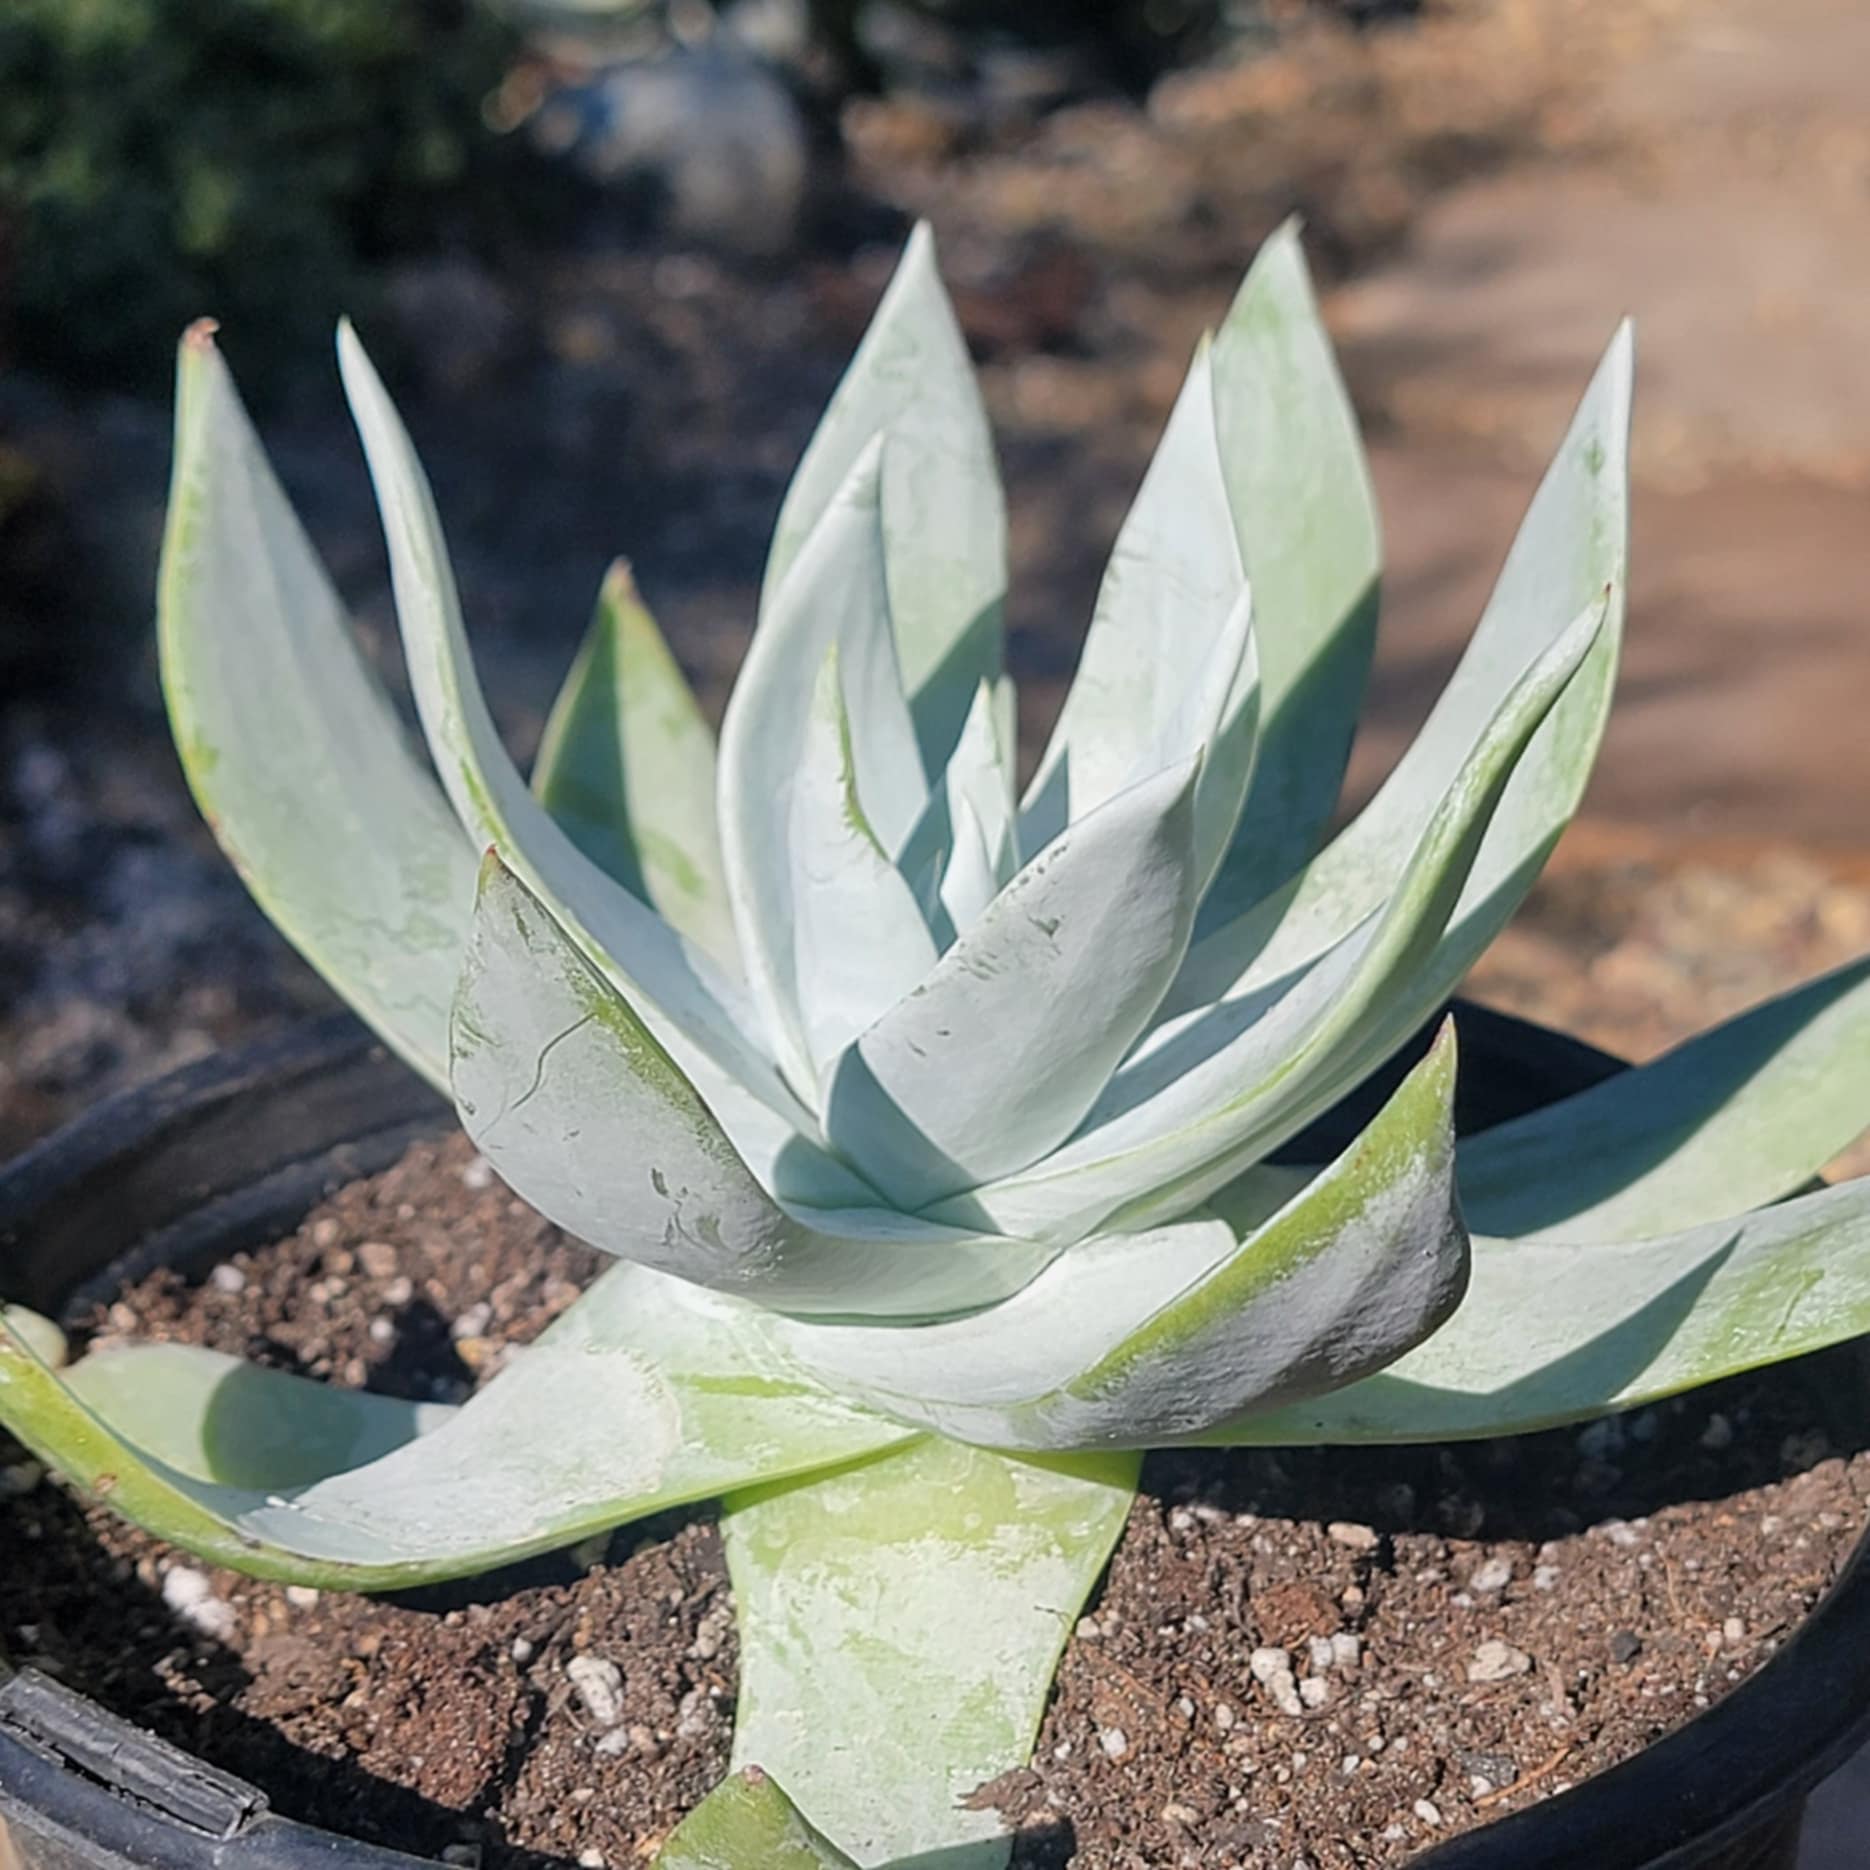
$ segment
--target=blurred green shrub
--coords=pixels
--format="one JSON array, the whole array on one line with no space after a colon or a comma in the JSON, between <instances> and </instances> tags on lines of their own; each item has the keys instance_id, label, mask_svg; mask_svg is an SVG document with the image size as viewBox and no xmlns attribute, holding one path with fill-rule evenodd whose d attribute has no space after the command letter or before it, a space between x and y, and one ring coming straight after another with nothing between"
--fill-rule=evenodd
<instances>
[{"instance_id":1,"label":"blurred green shrub","mask_svg":"<svg viewBox=\"0 0 1870 1870\"><path fill-rule=\"evenodd\" d=\"M431 246L486 216L488 187L505 154L481 120L482 100L498 83L513 46L509 29L473 0L0 0L0 331L17 359L71 380L147 385L163 376L181 326L205 312L239 324L244 357L273 370L327 342L335 311L361 308L370 267L388 255Z\"/></svg>"}]
</instances>

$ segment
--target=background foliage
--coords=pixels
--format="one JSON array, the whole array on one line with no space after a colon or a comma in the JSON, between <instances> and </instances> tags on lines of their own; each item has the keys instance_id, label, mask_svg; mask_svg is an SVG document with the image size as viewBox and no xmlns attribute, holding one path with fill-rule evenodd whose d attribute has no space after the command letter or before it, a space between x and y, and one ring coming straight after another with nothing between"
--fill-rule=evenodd
<instances>
[{"instance_id":1,"label":"background foliage","mask_svg":"<svg viewBox=\"0 0 1870 1870\"><path fill-rule=\"evenodd\" d=\"M357 307L369 261L385 252L432 244L458 224L470 191L488 184L504 152L481 128L481 101L497 83L511 49L509 30L472 0L10 0L0 11L0 314L18 361L97 381L144 381L165 370L178 329L206 311L267 335L275 360L310 342L322 347L339 306Z\"/></svg>"}]
</instances>

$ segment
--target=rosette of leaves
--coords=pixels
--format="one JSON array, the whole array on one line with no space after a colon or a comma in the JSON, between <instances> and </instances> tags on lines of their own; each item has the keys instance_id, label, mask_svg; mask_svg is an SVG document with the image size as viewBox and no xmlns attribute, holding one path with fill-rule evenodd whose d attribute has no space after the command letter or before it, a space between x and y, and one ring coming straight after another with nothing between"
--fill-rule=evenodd
<instances>
[{"instance_id":1,"label":"rosette of leaves","mask_svg":"<svg viewBox=\"0 0 1870 1870\"><path fill-rule=\"evenodd\" d=\"M1338 1159L1294 1169L1268 1160L1421 1027L1520 901L1576 806L1605 723L1623 618L1630 337L1618 334L1557 451L1460 665L1390 779L1338 832L1329 828L1373 645L1379 534L1353 423L1290 227L1264 248L1220 329L1201 345L1109 564L1073 686L1029 785L1014 784L1014 695L1000 663L1005 521L986 422L926 232L918 232L785 498L745 666L716 743L627 573L612 572L528 783L501 745L471 663L436 511L409 441L353 333L340 363L380 496L425 758L406 738L268 467L206 329L184 341L161 615L163 670L177 741L203 810L263 907L393 1049L452 1097L478 1149L539 1211L620 1260L546 1335L458 1410L341 1391L195 1349L147 1345L53 1370L10 1332L0 1355L0 1417L75 1482L199 1555L275 1578L370 1590L471 1572L675 1504L720 1494L742 1635L737 1760L748 1767L670 1844L671 1862L1002 1862L997 1822L964 1795L1025 1759L1065 1635L1114 1543L1146 1447L1491 1436L1598 1414L1854 1334L1870 1319L1870 1199L1863 1184L1796 1194L1862 1124L1870 1096L1870 988L1860 965L1759 1009L1646 1068L1455 1146L1449 1030Z\"/></svg>"}]
</instances>

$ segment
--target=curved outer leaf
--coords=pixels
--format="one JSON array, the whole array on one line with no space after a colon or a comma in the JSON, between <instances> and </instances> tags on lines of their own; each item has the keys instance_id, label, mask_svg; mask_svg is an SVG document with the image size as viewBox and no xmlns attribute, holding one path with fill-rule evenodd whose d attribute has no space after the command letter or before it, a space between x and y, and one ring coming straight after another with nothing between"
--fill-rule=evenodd
<instances>
[{"instance_id":1,"label":"curved outer leaf","mask_svg":"<svg viewBox=\"0 0 1870 1870\"><path fill-rule=\"evenodd\" d=\"M784 1341L832 1389L916 1426L979 1445L1037 1450L1156 1446L1197 1435L1233 1416L1341 1386L1380 1369L1427 1336L1453 1312L1466 1286L1469 1249L1454 1196L1453 1096L1456 1056L1451 1023L1355 1144L1271 1219L1241 1239L1224 1219L1196 1218L1151 1234L1100 1237L1081 1243L1006 1302L968 1318L906 1329L866 1325L790 1326Z\"/></svg>"},{"instance_id":2,"label":"curved outer leaf","mask_svg":"<svg viewBox=\"0 0 1870 1870\"><path fill-rule=\"evenodd\" d=\"M939 771L956 739L978 683L999 677L1006 573L1004 505L987 420L964 341L937 271L933 239L926 224L916 226L889 287L795 474L778 517L762 590L762 621L775 603L791 570L865 450L886 432L890 438L890 470L880 495L890 614L926 771Z\"/></svg>"},{"instance_id":3,"label":"curved outer leaf","mask_svg":"<svg viewBox=\"0 0 1870 1870\"><path fill-rule=\"evenodd\" d=\"M1021 828L1021 849L1035 854L1063 829L1154 770L1183 759L1216 736L1213 721L1200 722L1180 745L1161 746L1163 734L1218 656L1225 631L1247 584L1222 478L1208 343L1200 345L1138 494L1120 530L1101 584L1076 673L1028 792ZM1237 645L1222 680L1230 687L1242 653Z\"/></svg>"},{"instance_id":4,"label":"curved outer leaf","mask_svg":"<svg viewBox=\"0 0 1870 1870\"><path fill-rule=\"evenodd\" d=\"M414 749L352 635L339 600L264 456L206 322L190 328L179 353L174 466L158 594L162 678L172 729L197 804L251 892L278 928L395 1052L436 1085L445 1085L448 1006L473 898L473 856L439 787Z\"/></svg>"},{"instance_id":5,"label":"curved outer leaf","mask_svg":"<svg viewBox=\"0 0 1870 1870\"><path fill-rule=\"evenodd\" d=\"M684 675L635 586L627 561L618 559L604 576L592 624L548 718L531 778L533 792L586 856L733 972L739 961L721 861L715 815L715 756L713 736Z\"/></svg>"},{"instance_id":6,"label":"curved outer leaf","mask_svg":"<svg viewBox=\"0 0 1870 1870\"><path fill-rule=\"evenodd\" d=\"M512 864L574 934L584 952L640 1009L643 1017L691 1076L703 1075L716 1115L738 1135L744 1127L769 1140L773 1122L809 1129L811 1120L750 1035L753 1019L724 975L655 913L594 864L528 791L497 732L472 667L453 579L432 496L405 429L353 331L346 324L338 334L341 370L379 498L412 691L438 772L462 825L483 844L498 842Z\"/></svg>"},{"instance_id":7,"label":"curved outer leaf","mask_svg":"<svg viewBox=\"0 0 1870 1870\"><path fill-rule=\"evenodd\" d=\"M1063 833L1007 886L915 992L876 1022L840 1060L824 1111L827 1136L896 1205L912 1209L1033 1161L1072 1130L1144 1025L1180 961L1197 900L1193 842L1197 759L1139 783Z\"/></svg>"},{"instance_id":8,"label":"curved outer leaf","mask_svg":"<svg viewBox=\"0 0 1870 1870\"><path fill-rule=\"evenodd\" d=\"M722 1529L742 1627L735 1763L758 1763L781 1777L804 1813L864 1865L924 1862L949 1870L998 1870L1009 1854L997 1814L962 1804L978 1786L1027 1762L1066 1637L1125 1524L1137 1475L1138 1457L1102 1455L1039 1464L925 1438L898 1452L801 1485L730 1498Z\"/></svg>"},{"instance_id":9,"label":"curved outer leaf","mask_svg":"<svg viewBox=\"0 0 1870 1870\"><path fill-rule=\"evenodd\" d=\"M1212 348L1215 418L1223 474L1243 561L1254 590L1262 683L1258 758L1250 793L1202 920L1209 927L1254 903L1310 858L1337 801L1374 646L1381 550L1379 520L1357 427L1307 275L1296 221L1289 221L1261 247Z\"/></svg>"},{"instance_id":10,"label":"curved outer leaf","mask_svg":"<svg viewBox=\"0 0 1870 1870\"><path fill-rule=\"evenodd\" d=\"M453 1087L464 1128L501 1176L549 1219L605 1251L706 1286L800 1311L926 1315L991 1301L1017 1289L1051 1258L1051 1251L1000 1238L981 1238L878 1206L787 1211L756 1179L677 1065L517 878L488 859L455 1009Z\"/></svg>"},{"instance_id":11,"label":"curved outer leaf","mask_svg":"<svg viewBox=\"0 0 1870 1870\"><path fill-rule=\"evenodd\" d=\"M1371 1032L1401 1027L1389 1049L1433 1011L1446 989L1427 975L1449 915L1466 886L1478 846L1521 757L1588 659L1603 617L1599 611L1581 616L1514 689L1433 815L1388 906L1270 1001L1249 997L1209 1010L1193 1023L1166 1029L1117 1074L1076 1137L1032 1168L930 1211L939 1218L1041 1239L1079 1239L1093 1230L1132 1231L1183 1212L1304 1127L1380 1056Z\"/></svg>"},{"instance_id":12,"label":"curved outer leaf","mask_svg":"<svg viewBox=\"0 0 1870 1870\"><path fill-rule=\"evenodd\" d=\"M657 1870L856 1870L855 1863L806 1821L777 1782L757 1767L747 1767L717 1786L677 1827L655 1858Z\"/></svg>"},{"instance_id":13,"label":"curved outer leaf","mask_svg":"<svg viewBox=\"0 0 1870 1870\"><path fill-rule=\"evenodd\" d=\"M1474 1239L1473 1281L1465 1304L1439 1332L1380 1375L1304 1404L1227 1424L1200 1440L1221 1445L1432 1441L1524 1432L1650 1402L1717 1379L1835 1344L1870 1330L1870 1180L1859 1180L1740 1217L1636 1242Z\"/></svg>"},{"instance_id":14,"label":"curved outer leaf","mask_svg":"<svg viewBox=\"0 0 1870 1870\"><path fill-rule=\"evenodd\" d=\"M1232 876L1213 891L1168 1009L1179 1010L1267 983L1314 959L1375 911L1397 886L1406 855L1514 682L1561 636L1580 611L1611 592L1606 624L1587 675L1566 699L1504 801L1478 861L1468 901L1455 920L1472 924L1462 945L1477 954L1510 913L1575 811L1602 737L1620 648L1627 577L1627 451L1634 341L1627 323L1613 339L1527 512L1474 636L1423 728L1369 805L1315 860L1264 902L1252 903L1232 891ZM1271 599L1260 590L1262 618Z\"/></svg>"},{"instance_id":15,"label":"curved outer leaf","mask_svg":"<svg viewBox=\"0 0 1870 1870\"><path fill-rule=\"evenodd\" d=\"M141 1419L107 1421L0 1322L0 1421L35 1453L128 1519L208 1560L263 1577L333 1588L379 1590L474 1574L658 1510L757 1482L857 1458L903 1439L903 1429L824 1394L775 1344L765 1315L627 1264L613 1269L508 1368L446 1420L368 1463L297 1484L286 1478L304 1458L294 1454L272 1485L245 1484L253 1444L243 1424L224 1425L223 1411L248 1409L256 1393L248 1376L198 1394L203 1423L187 1439L216 1463L239 1454L210 1481L194 1478L143 1449ZM369 1433L388 1439L396 1423L414 1427L407 1405L362 1396L348 1406L375 1418ZM307 1403L316 1421L334 1406Z\"/></svg>"},{"instance_id":16,"label":"curved outer leaf","mask_svg":"<svg viewBox=\"0 0 1870 1870\"><path fill-rule=\"evenodd\" d=\"M864 449L829 505L756 630L723 720L719 805L722 848L748 980L793 1086L814 1095L817 1076L796 998L796 917L789 851L791 796L805 741L814 686L827 652L838 648L851 707L858 792L881 843L893 854L923 809L927 798L894 659L881 520L882 443Z\"/></svg>"},{"instance_id":17,"label":"curved outer leaf","mask_svg":"<svg viewBox=\"0 0 1870 1870\"><path fill-rule=\"evenodd\" d=\"M793 875L795 990L801 1023L816 1074L822 1074L856 1036L916 986L937 963L936 944L908 882L890 861L867 817L860 796L836 644L822 661L792 789L787 838Z\"/></svg>"},{"instance_id":18,"label":"curved outer leaf","mask_svg":"<svg viewBox=\"0 0 1870 1870\"><path fill-rule=\"evenodd\" d=\"M66 1386L96 1416L134 1439L144 1455L196 1480L265 1491L310 1484L327 1475L366 1464L443 1424L457 1413L450 1405L414 1402L301 1378L197 1345L140 1341L83 1357L63 1374Z\"/></svg>"},{"instance_id":19,"label":"curved outer leaf","mask_svg":"<svg viewBox=\"0 0 1870 1870\"><path fill-rule=\"evenodd\" d=\"M1463 1142L1459 1166L1463 1202L1475 1225L1492 1234L1583 1242L1642 1238L1744 1213L1797 1190L1870 1125L1870 958L1787 993L1690 1040L1655 1062Z\"/></svg>"}]
</instances>

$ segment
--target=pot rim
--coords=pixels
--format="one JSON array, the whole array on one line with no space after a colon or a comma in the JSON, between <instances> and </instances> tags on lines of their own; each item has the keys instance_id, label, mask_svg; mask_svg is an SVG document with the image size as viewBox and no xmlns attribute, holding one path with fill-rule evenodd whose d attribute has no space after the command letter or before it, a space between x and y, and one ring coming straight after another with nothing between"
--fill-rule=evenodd
<instances>
[{"instance_id":1,"label":"pot rim","mask_svg":"<svg viewBox=\"0 0 1870 1870\"><path fill-rule=\"evenodd\" d=\"M100 1102L0 1170L0 1255L27 1302L52 1310L158 1261L184 1261L289 1227L327 1191L385 1166L448 1116L445 1103L343 1014L309 1023L272 1040L214 1055ZM1555 1796L1417 1854L1410 1870L1689 1870L1725 1847L1791 1822L1806 1792L1870 1732L1870 1527L1843 1572L1788 1642L1731 1693L1630 1759ZM193 1870L226 1859L244 1870L291 1870L311 1860L384 1870L425 1861L271 1814L264 1792L138 1729L29 1668L0 1683L0 1862L8 1836L46 1843L51 1861ZM1456 1001L1466 1063L1510 1075L1489 1122L1578 1091L1624 1068L1607 1054L1518 1017ZM57 1265L62 1232L78 1235L129 1210L136 1224L75 1282ZM1385 1070L1399 1076L1438 1021ZM258 1166L238 1159L241 1146L266 1152ZM282 1147L280 1114L292 1121Z\"/></svg>"}]
</instances>

